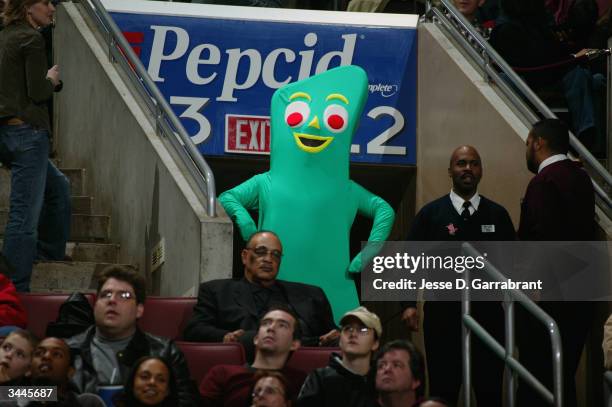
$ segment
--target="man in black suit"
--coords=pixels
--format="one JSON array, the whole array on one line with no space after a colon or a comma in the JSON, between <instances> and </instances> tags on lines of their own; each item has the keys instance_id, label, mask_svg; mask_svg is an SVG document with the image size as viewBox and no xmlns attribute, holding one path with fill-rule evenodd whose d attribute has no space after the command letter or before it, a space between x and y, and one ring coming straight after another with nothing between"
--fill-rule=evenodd
<instances>
[{"instance_id":1,"label":"man in black suit","mask_svg":"<svg viewBox=\"0 0 612 407\"><path fill-rule=\"evenodd\" d=\"M544 119L534 125L526 140L526 159L528 169L537 175L529 182L522 204L518 235L520 240L531 241L597 241L594 193L590 177L565 155L569 149L569 135L567 126L557 119ZM593 313L592 303L582 302L540 302L539 304L558 324L561 334L563 349L564 393L564 406L577 406L574 377L586 338ZM520 360L543 384L552 390L551 344L545 327L523 312L520 306L517 316ZM540 397L522 382L519 386L518 405L532 406L547 405Z\"/></svg>"},{"instance_id":2,"label":"man in black suit","mask_svg":"<svg viewBox=\"0 0 612 407\"><path fill-rule=\"evenodd\" d=\"M184 335L186 340L205 342L239 342L243 344L249 360L254 356L253 339L257 331L260 319L269 306L276 303L286 304L298 315L303 334L302 341L303 346L335 345L340 334L336 328L328 299L320 287L299 283L276 280L282 256L281 242L275 233L268 231L259 231L251 236L241 254L244 270L244 278L240 280L224 279L205 282L200 285L197 304L194 308L194 313L186 328Z\"/></svg>"},{"instance_id":3,"label":"man in black suit","mask_svg":"<svg viewBox=\"0 0 612 407\"><path fill-rule=\"evenodd\" d=\"M479 194L477 188L482 176L482 162L477 150L471 146L460 146L452 153L447 174L452 180L452 188L451 192L425 205L416 215L406 240L416 241L508 241L515 240L515 232L510 216L503 207ZM430 394L443 397L455 404L461 384L461 307L459 302L427 301L425 305L425 317L424 324ZM493 354L482 346L479 340L472 340L474 386L479 405L490 406L501 405L501 382L503 366ZM503 320L502 309L500 303L486 304L474 303L472 313L477 321L503 344ZM412 303L405 310L402 318L412 330L418 328L418 317L416 313L416 304Z\"/></svg>"}]
</instances>

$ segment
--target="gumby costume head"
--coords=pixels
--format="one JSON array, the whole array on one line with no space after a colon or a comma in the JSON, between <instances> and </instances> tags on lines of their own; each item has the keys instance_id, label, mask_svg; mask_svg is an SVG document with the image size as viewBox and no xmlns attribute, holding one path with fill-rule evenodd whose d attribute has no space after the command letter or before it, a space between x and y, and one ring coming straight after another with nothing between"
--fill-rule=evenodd
<instances>
[{"instance_id":1,"label":"gumby costume head","mask_svg":"<svg viewBox=\"0 0 612 407\"><path fill-rule=\"evenodd\" d=\"M324 173L327 177L348 179L349 159L351 143L367 98L368 82L366 72L358 66L342 66L317 75L313 77L284 86L274 93L271 104L271 171L274 175L281 171L286 175L303 177L314 171L318 174ZM297 172L293 174L285 173L290 168Z\"/></svg>"}]
</instances>

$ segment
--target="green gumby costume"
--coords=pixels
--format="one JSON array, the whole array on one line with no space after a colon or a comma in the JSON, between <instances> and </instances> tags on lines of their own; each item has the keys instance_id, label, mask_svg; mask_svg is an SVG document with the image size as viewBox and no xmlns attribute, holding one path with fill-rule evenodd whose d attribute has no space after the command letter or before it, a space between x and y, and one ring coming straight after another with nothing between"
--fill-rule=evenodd
<instances>
[{"instance_id":1,"label":"green gumby costume","mask_svg":"<svg viewBox=\"0 0 612 407\"><path fill-rule=\"evenodd\" d=\"M274 93L271 104L271 146L270 171L253 177L240 185L222 194L219 199L229 215L236 223L245 241L257 230L272 230L280 237L284 252L278 278L315 285L324 290L330 301L336 321L346 312L357 307L359 303L355 285L348 273L361 271L362 252L349 263L349 244L350 230L357 213L374 219L373 225L368 241L381 242L388 237L394 218L394 211L385 201L349 179L349 164L350 146L367 98L368 83L365 71L356 65L336 68L301 81L286 85ZM259 211L259 224L257 228L247 209Z\"/></svg>"}]
</instances>

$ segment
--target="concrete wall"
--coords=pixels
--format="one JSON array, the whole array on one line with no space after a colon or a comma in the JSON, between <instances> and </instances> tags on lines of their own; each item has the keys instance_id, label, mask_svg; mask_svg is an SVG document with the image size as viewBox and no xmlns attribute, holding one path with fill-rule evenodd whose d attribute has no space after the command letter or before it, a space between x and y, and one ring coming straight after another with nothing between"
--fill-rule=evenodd
<instances>
[{"instance_id":1,"label":"concrete wall","mask_svg":"<svg viewBox=\"0 0 612 407\"><path fill-rule=\"evenodd\" d=\"M147 275L155 291L163 295L176 295L195 294L199 281L231 276L232 225L222 209L218 209L220 217L212 219L207 216L199 195L192 189L178 160L173 159L166 141L158 136L148 117L140 107L114 66L108 59L106 46L101 44L87 25L76 5L62 2L56 17L58 21L54 39L56 61L59 65L65 85L56 102L56 129L57 145L63 168L86 168L89 193L94 197L94 213L111 215L111 241L121 244L119 262L139 265L140 270ZM165 265L151 276L148 259L151 249L161 237L165 238Z\"/></svg>"},{"instance_id":2,"label":"concrete wall","mask_svg":"<svg viewBox=\"0 0 612 407\"><path fill-rule=\"evenodd\" d=\"M419 53L418 72L417 181L416 206L418 210L426 203L450 191L452 183L447 173L450 155L454 148L463 144L473 145L480 153L483 164L483 177L479 187L479 192L504 206L509 212L517 227L520 214L520 202L531 175L525 167L525 145L528 129L507 106L464 57L433 23L419 24L418 39Z\"/></svg>"}]
</instances>

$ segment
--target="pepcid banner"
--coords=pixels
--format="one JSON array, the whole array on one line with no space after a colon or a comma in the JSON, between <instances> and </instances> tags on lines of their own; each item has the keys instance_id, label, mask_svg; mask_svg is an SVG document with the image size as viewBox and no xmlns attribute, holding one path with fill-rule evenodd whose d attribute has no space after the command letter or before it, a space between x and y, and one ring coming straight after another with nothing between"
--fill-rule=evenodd
<instances>
[{"instance_id":1,"label":"pepcid banner","mask_svg":"<svg viewBox=\"0 0 612 407\"><path fill-rule=\"evenodd\" d=\"M272 94L279 87L341 65L357 64L366 70L369 80L369 96L361 123L351 149L353 162L414 165L416 161L416 16L313 11L307 10L269 9L146 1L106 0L105 5L193 139L202 153L208 155L270 154L269 104Z\"/></svg>"}]
</instances>

